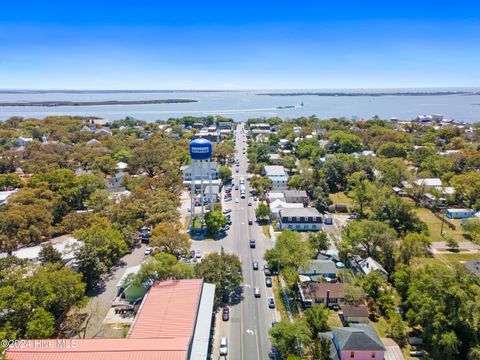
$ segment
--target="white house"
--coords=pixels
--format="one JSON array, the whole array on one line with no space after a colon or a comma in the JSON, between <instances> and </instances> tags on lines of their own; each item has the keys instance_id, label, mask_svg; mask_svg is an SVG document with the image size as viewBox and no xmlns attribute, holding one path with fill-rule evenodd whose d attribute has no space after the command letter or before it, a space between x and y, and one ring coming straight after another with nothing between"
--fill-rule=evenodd
<instances>
[{"instance_id":1,"label":"white house","mask_svg":"<svg viewBox=\"0 0 480 360\"><path fill-rule=\"evenodd\" d=\"M440 187L442 186L442 181L438 178L426 178L424 179L419 179L415 180L415 184L418 186L421 186L428 189Z\"/></svg>"},{"instance_id":2,"label":"white house","mask_svg":"<svg viewBox=\"0 0 480 360\"><path fill-rule=\"evenodd\" d=\"M264 169L264 175L268 177L272 182L272 189L287 189L288 187L288 180L289 178L283 166L275 165L271 165L269 166L265 166Z\"/></svg>"},{"instance_id":3,"label":"white house","mask_svg":"<svg viewBox=\"0 0 480 360\"><path fill-rule=\"evenodd\" d=\"M25 147L26 146L33 141L33 138L30 138L19 136L16 140L17 145L21 147Z\"/></svg>"},{"instance_id":4,"label":"white house","mask_svg":"<svg viewBox=\"0 0 480 360\"><path fill-rule=\"evenodd\" d=\"M9 197L19 189L14 189L16 190L4 191L0 191L0 205L7 203L8 197Z\"/></svg>"},{"instance_id":5,"label":"white house","mask_svg":"<svg viewBox=\"0 0 480 360\"><path fill-rule=\"evenodd\" d=\"M321 229L323 221L322 216L317 209L313 208L284 208L279 211L279 218L280 220L278 226L280 230L284 230L311 231L316 231Z\"/></svg>"},{"instance_id":6,"label":"white house","mask_svg":"<svg viewBox=\"0 0 480 360\"><path fill-rule=\"evenodd\" d=\"M284 209L296 209L303 208L303 204L301 203L288 203L279 199L277 199L270 203L270 209L272 217L278 219L279 217L279 212Z\"/></svg>"},{"instance_id":7,"label":"white house","mask_svg":"<svg viewBox=\"0 0 480 360\"><path fill-rule=\"evenodd\" d=\"M208 179L208 162L204 161L195 164L194 174L195 180L199 180L202 178L201 174L203 173L203 180ZM183 181L192 181L192 164L189 165L185 165L180 168L183 174ZM212 180L218 179L218 174L219 166L217 162L212 161L210 164L210 176Z\"/></svg>"}]
</instances>

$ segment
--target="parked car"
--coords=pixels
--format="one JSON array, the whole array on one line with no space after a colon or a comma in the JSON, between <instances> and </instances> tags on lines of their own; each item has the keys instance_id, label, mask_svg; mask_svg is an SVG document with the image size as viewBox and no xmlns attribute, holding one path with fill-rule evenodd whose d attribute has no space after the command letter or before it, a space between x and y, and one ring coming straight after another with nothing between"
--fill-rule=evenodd
<instances>
[{"instance_id":1,"label":"parked car","mask_svg":"<svg viewBox=\"0 0 480 360\"><path fill-rule=\"evenodd\" d=\"M230 208L226 208L223 210L223 214L227 214L231 212L231 209Z\"/></svg>"},{"instance_id":2,"label":"parked car","mask_svg":"<svg viewBox=\"0 0 480 360\"><path fill-rule=\"evenodd\" d=\"M331 218L325 218L324 220L324 224L327 225L332 225L333 223L333 219Z\"/></svg>"},{"instance_id":3,"label":"parked car","mask_svg":"<svg viewBox=\"0 0 480 360\"><path fill-rule=\"evenodd\" d=\"M239 202L238 196L235 200L236 203L240 203Z\"/></svg>"},{"instance_id":4,"label":"parked car","mask_svg":"<svg viewBox=\"0 0 480 360\"><path fill-rule=\"evenodd\" d=\"M147 256L151 254L153 251L154 250L150 247L147 247L145 250L144 254Z\"/></svg>"},{"instance_id":5,"label":"parked car","mask_svg":"<svg viewBox=\"0 0 480 360\"><path fill-rule=\"evenodd\" d=\"M226 306L223 308L222 315L222 320L224 321L228 321L229 319L229 310L230 310L228 306Z\"/></svg>"},{"instance_id":6,"label":"parked car","mask_svg":"<svg viewBox=\"0 0 480 360\"><path fill-rule=\"evenodd\" d=\"M224 226L223 229L224 231L228 231L230 228L230 226L228 225Z\"/></svg>"},{"instance_id":7,"label":"parked car","mask_svg":"<svg viewBox=\"0 0 480 360\"><path fill-rule=\"evenodd\" d=\"M199 259L202 257L202 253L201 250L197 250L195 256L198 260Z\"/></svg>"},{"instance_id":8,"label":"parked car","mask_svg":"<svg viewBox=\"0 0 480 360\"><path fill-rule=\"evenodd\" d=\"M259 298L261 297L260 289L257 287L255 287L254 290L254 297Z\"/></svg>"},{"instance_id":9,"label":"parked car","mask_svg":"<svg viewBox=\"0 0 480 360\"><path fill-rule=\"evenodd\" d=\"M194 258L195 258L196 254L195 250L191 250L190 253L191 257Z\"/></svg>"},{"instance_id":10,"label":"parked car","mask_svg":"<svg viewBox=\"0 0 480 360\"><path fill-rule=\"evenodd\" d=\"M253 261L253 270L258 270L259 266L258 262L257 261Z\"/></svg>"},{"instance_id":11,"label":"parked car","mask_svg":"<svg viewBox=\"0 0 480 360\"><path fill-rule=\"evenodd\" d=\"M255 240L254 239L250 239L249 244L250 242L250 248L255 248L256 246Z\"/></svg>"},{"instance_id":12,"label":"parked car","mask_svg":"<svg viewBox=\"0 0 480 360\"><path fill-rule=\"evenodd\" d=\"M228 342L226 337L222 337L220 341L220 355L227 355L228 353Z\"/></svg>"},{"instance_id":13,"label":"parked car","mask_svg":"<svg viewBox=\"0 0 480 360\"><path fill-rule=\"evenodd\" d=\"M275 308L275 304L274 299L273 297L269 297L268 299L267 297L267 304L269 308L273 309Z\"/></svg>"},{"instance_id":14,"label":"parked car","mask_svg":"<svg viewBox=\"0 0 480 360\"><path fill-rule=\"evenodd\" d=\"M267 270L270 269L268 264L269 263L265 262L263 268L265 269L263 270Z\"/></svg>"},{"instance_id":15,"label":"parked car","mask_svg":"<svg viewBox=\"0 0 480 360\"><path fill-rule=\"evenodd\" d=\"M271 277L267 276L266 278L265 276L265 282L267 287L272 287L272 281Z\"/></svg>"},{"instance_id":16,"label":"parked car","mask_svg":"<svg viewBox=\"0 0 480 360\"><path fill-rule=\"evenodd\" d=\"M237 185L235 185L235 190L239 190L239 186Z\"/></svg>"},{"instance_id":17,"label":"parked car","mask_svg":"<svg viewBox=\"0 0 480 360\"><path fill-rule=\"evenodd\" d=\"M418 350L416 351L411 351L409 352L410 356L415 357L423 357L424 354L423 351L418 351Z\"/></svg>"},{"instance_id":18,"label":"parked car","mask_svg":"<svg viewBox=\"0 0 480 360\"><path fill-rule=\"evenodd\" d=\"M271 270L268 268L263 270L265 271L264 272L265 276L271 276L272 274Z\"/></svg>"},{"instance_id":19,"label":"parked car","mask_svg":"<svg viewBox=\"0 0 480 360\"><path fill-rule=\"evenodd\" d=\"M253 224L252 220L248 220L248 224L251 225Z\"/></svg>"},{"instance_id":20,"label":"parked car","mask_svg":"<svg viewBox=\"0 0 480 360\"><path fill-rule=\"evenodd\" d=\"M250 202L248 202L248 206L252 206L252 203Z\"/></svg>"}]
</instances>

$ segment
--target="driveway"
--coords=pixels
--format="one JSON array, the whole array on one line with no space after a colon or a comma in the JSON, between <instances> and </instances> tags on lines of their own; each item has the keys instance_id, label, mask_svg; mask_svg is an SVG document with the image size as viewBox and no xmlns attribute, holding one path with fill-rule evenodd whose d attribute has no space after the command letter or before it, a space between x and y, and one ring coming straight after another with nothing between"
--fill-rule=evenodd
<instances>
[{"instance_id":1,"label":"driveway","mask_svg":"<svg viewBox=\"0 0 480 360\"><path fill-rule=\"evenodd\" d=\"M133 252L124 256L121 260L119 265L113 268L111 272L106 276L103 288L90 298L89 302L85 308L89 313L93 313L93 315L88 322L86 332L86 338L103 337L122 337L122 331L109 328L103 324L103 321L109 309L110 309L112 300L116 297L117 293L116 285L123 275L126 268L138 265L144 260L144 253L146 246L144 243L134 248Z\"/></svg>"}]
</instances>

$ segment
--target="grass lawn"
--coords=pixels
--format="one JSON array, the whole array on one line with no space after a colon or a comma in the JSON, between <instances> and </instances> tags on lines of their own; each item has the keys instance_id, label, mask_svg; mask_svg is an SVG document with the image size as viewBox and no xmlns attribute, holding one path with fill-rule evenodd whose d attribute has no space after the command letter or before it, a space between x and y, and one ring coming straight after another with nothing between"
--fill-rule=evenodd
<instances>
[{"instance_id":1,"label":"grass lawn","mask_svg":"<svg viewBox=\"0 0 480 360\"><path fill-rule=\"evenodd\" d=\"M329 196L330 200L335 204L345 204L351 206L353 204L351 199L346 195L342 192L337 192L339 193L335 193L329 194Z\"/></svg>"},{"instance_id":2,"label":"grass lawn","mask_svg":"<svg viewBox=\"0 0 480 360\"><path fill-rule=\"evenodd\" d=\"M380 338L381 337L386 337L387 329L387 323L385 318L381 316L381 317L377 318L379 319L375 322L370 322L370 324L372 324L376 330Z\"/></svg>"},{"instance_id":3,"label":"grass lawn","mask_svg":"<svg viewBox=\"0 0 480 360\"><path fill-rule=\"evenodd\" d=\"M445 241L445 238L452 237L459 242L467 241L463 235L462 227L459 224L456 228L456 230L451 230L445 223L443 229L443 230L446 235L444 239L441 235L441 226L442 222L437 218L434 215L431 211L425 208L415 208L415 211L418 217L427 224L429 231L430 237L434 242L439 241Z\"/></svg>"},{"instance_id":4,"label":"grass lawn","mask_svg":"<svg viewBox=\"0 0 480 360\"><path fill-rule=\"evenodd\" d=\"M443 258L447 261L453 265L454 264L463 264L469 261L474 260L480 259L480 254L465 254L459 253L455 254L454 253L450 254L442 254Z\"/></svg>"},{"instance_id":5,"label":"grass lawn","mask_svg":"<svg viewBox=\"0 0 480 360\"><path fill-rule=\"evenodd\" d=\"M270 225L262 225L262 232L265 237L269 239L270 239L269 226Z\"/></svg>"},{"instance_id":6,"label":"grass lawn","mask_svg":"<svg viewBox=\"0 0 480 360\"><path fill-rule=\"evenodd\" d=\"M343 325L339 317L338 312L333 311L329 314L328 321L328 325L331 329L337 327L343 327Z\"/></svg>"},{"instance_id":7,"label":"grass lawn","mask_svg":"<svg viewBox=\"0 0 480 360\"><path fill-rule=\"evenodd\" d=\"M275 302L275 304L277 309L280 313L282 321L284 319L288 319L288 315L286 309L286 307L284 303L280 285L276 276L272 276L273 286L273 291Z\"/></svg>"},{"instance_id":8,"label":"grass lawn","mask_svg":"<svg viewBox=\"0 0 480 360\"><path fill-rule=\"evenodd\" d=\"M446 265L442 262L442 261L435 257L427 257L425 258L415 258L412 263L412 266L415 267L427 265L444 266Z\"/></svg>"}]
</instances>

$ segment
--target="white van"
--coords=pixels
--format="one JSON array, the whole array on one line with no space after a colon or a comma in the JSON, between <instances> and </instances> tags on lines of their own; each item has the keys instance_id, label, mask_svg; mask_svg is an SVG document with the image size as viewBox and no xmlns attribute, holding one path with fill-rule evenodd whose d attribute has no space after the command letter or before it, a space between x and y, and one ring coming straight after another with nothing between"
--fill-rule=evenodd
<instances>
[{"instance_id":1,"label":"white van","mask_svg":"<svg viewBox=\"0 0 480 360\"><path fill-rule=\"evenodd\" d=\"M228 353L228 344L227 339L226 337L222 337L220 341L220 355L227 355Z\"/></svg>"}]
</instances>

